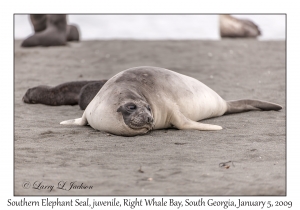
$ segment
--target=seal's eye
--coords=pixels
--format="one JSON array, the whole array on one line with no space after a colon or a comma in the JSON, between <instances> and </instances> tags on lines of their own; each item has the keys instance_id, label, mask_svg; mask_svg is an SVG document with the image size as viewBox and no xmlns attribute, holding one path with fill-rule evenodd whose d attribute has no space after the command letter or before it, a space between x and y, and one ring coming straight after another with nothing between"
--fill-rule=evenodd
<instances>
[{"instance_id":1,"label":"seal's eye","mask_svg":"<svg viewBox=\"0 0 300 210\"><path fill-rule=\"evenodd\" d=\"M151 110L151 109L149 105L148 104L147 108L150 112Z\"/></svg>"},{"instance_id":2,"label":"seal's eye","mask_svg":"<svg viewBox=\"0 0 300 210\"><path fill-rule=\"evenodd\" d=\"M126 107L130 110L135 110L136 109L136 105L129 105Z\"/></svg>"}]
</instances>

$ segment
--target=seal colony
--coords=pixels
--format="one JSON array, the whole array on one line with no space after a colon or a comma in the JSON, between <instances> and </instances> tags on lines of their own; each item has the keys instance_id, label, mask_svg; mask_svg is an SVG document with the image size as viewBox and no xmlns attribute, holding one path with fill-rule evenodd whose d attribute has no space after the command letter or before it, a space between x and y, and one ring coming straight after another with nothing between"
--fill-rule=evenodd
<instances>
[{"instance_id":1,"label":"seal colony","mask_svg":"<svg viewBox=\"0 0 300 210\"><path fill-rule=\"evenodd\" d=\"M234 101L224 101L218 94L201 82L193 78L163 68L144 66L127 69L117 74L107 81L87 106L81 118L64 121L59 124L66 125L89 125L95 129L122 136L132 136L144 134L154 129L161 129L173 127L180 129L207 130L221 130L222 126L201 123L196 121L204 119L220 116L227 114L256 110L273 110L277 111L283 108L280 105L264 101L247 99ZM95 81L84 85L77 82L73 82L62 84L64 90L66 90L64 94L71 95L78 100L78 94L69 94L73 86L77 86L80 92L83 86L88 85L92 90L94 85L100 85ZM41 90L45 90L45 86L40 86L28 90L22 100L27 103L36 103L35 98L42 93ZM44 103L47 94L39 99L38 103ZM81 94L83 98L87 95L89 97L94 94ZM53 95L52 91L47 93L51 95ZM59 105L57 104L48 104L51 105Z\"/></svg>"}]
</instances>

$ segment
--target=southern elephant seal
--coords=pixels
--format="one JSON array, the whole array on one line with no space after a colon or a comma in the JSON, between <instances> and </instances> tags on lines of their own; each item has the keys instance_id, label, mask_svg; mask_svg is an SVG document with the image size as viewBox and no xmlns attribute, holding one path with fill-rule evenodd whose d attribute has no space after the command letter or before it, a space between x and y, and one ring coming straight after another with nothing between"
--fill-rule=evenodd
<instances>
[{"instance_id":1,"label":"southern elephant seal","mask_svg":"<svg viewBox=\"0 0 300 210\"><path fill-rule=\"evenodd\" d=\"M143 66L127 69L117 74L107 81L86 108L81 118L61 122L60 124L89 125L95 129L108 132L113 134L125 136L133 136L146 133L153 129L161 129L173 127L180 129L211 130L219 130L223 128L217 125L204 124L196 121L208 118L220 116L227 114L255 110L279 110L283 108L280 105L268 102L247 99L235 101L225 101L214 91L199 81L193 78L163 68Z\"/></svg>"}]
</instances>

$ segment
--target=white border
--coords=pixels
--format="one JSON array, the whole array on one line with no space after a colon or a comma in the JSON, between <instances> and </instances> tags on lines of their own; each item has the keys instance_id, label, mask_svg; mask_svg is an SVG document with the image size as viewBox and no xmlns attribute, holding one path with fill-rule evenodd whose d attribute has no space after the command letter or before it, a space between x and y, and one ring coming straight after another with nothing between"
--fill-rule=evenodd
<instances>
[{"instance_id":1,"label":"white border","mask_svg":"<svg viewBox=\"0 0 300 210\"><path fill-rule=\"evenodd\" d=\"M287 184L287 197L249 197L249 199L262 200L292 200L294 209L300 208L298 194L300 186L299 183L300 172L298 163L299 145L299 139L297 131L299 112L299 71L299 36L299 7L296 1L270 1L272 0L260 1L255 0L249 1L204 1L177 1L171 0L163 1L153 0L148 2L136 0L134 1L118 1L114 0L106 1L91 1L87 0L79 2L71 1L59 1L55 0L47 1L7 1L1 4L1 16L0 20L1 28L0 38L1 42L1 93L2 99L1 108L2 112L1 129L4 133L2 136L1 149L1 192L0 209L7 209L7 199L19 200L22 197L13 197L13 109L13 13L50 13L54 12L59 13L161 13L287 13L287 83L287 99L289 103L287 105L287 132L287 156L288 160L287 167L288 171ZM227 200L229 197L217 197L216 199L223 200ZM28 200L34 200L34 197L29 197ZM32 209L32 207L27 207L27 209ZM66 199L69 197L62 197Z\"/></svg>"}]
</instances>

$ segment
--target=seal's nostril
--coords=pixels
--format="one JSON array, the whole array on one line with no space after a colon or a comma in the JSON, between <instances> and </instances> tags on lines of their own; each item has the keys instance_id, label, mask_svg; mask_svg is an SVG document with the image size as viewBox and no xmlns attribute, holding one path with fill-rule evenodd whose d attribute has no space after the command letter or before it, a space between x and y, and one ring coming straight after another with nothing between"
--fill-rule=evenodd
<instances>
[{"instance_id":1,"label":"seal's nostril","mask_svg":"<svg viewBox=\"0 0 300 210\"><path fill-rule=\"evenodd\" d=\"M153 118L151 117L147 117L147 122L149 123L153 123Z\"/></svg>"}]
</instances>

